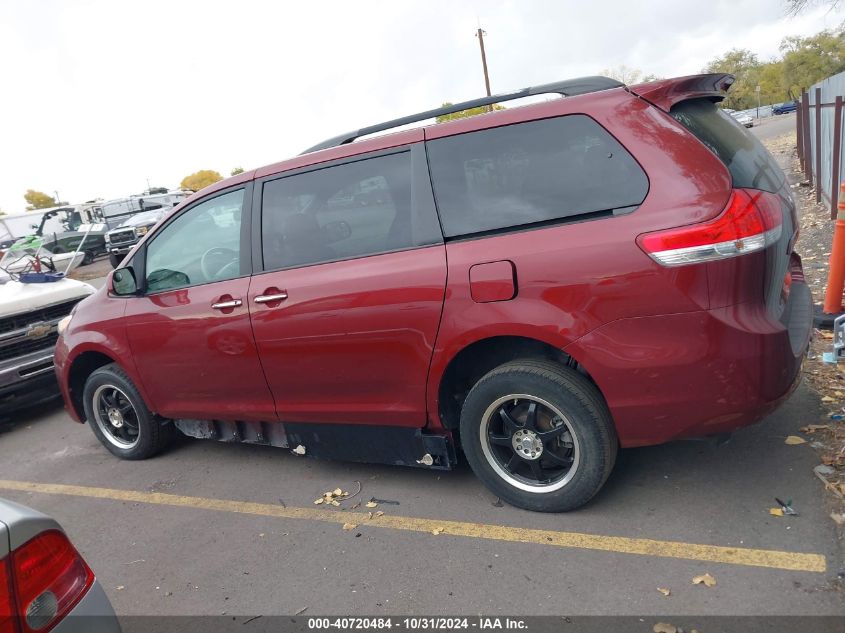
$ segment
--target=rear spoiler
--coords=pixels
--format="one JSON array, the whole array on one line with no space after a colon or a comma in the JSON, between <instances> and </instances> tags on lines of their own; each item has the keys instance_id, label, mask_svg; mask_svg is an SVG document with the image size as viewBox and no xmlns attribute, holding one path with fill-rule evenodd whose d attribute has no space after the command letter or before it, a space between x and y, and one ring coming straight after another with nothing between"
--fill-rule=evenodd
<instances>
[{"instance_id":1,"label":"rear spoiler","mask_svg":"<svg viewBox=\"0 0 845 633\"><path fill-rule=\"evenodd\" d=\"M735 77L731 74L719 73L717 74L703 74L656 81L629 86L629 91L667 112L676 104L681 101L698 98L707 98L717 102L725 98L727 92L735 81Z\"/></svg>"}]
</instances>

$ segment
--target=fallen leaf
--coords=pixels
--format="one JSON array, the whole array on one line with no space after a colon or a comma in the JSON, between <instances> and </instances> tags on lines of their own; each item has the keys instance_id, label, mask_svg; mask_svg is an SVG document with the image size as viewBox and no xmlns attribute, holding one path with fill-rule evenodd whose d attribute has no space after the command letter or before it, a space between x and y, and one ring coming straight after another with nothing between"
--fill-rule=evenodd
<instances>
[{"instance_id":1,"label":"fallen leaf","mask_svg":"<svg viewBox=\"0 0 845 633\"><path fill-rule=\"evenodd\" d=\"M828 403L835 402L834 398L833 398L829 396L825 396L821 398L821 402Z\"/></svg>"},{"instance_id":2,"label":"fallen leaf","mask_svg":"<svg viewBox=\"0 0 845 633\"><path fill-rule=\"evenodd\" d=\"M708 573L705 574L697 576L692 579L692 584L703 584L708 587L712 587L716 585L716 579Z\"/></svg>"},{"instance_id":3,"label":"fallen leaf","mask_svg":"<svg viewBox=\"0 0 845 633\"><path fill-rule=\"evenodd\" d=\"M810 434L820 430L828 429L831 427L828 425L824 425L812 424L801 428L800 430L805 433Z\"/></svg>"},{"instance_id":4,"label":"fallen leaf","mask_svg":"<svg viewBox=\"0 0 845 633\"><path fill-rule=\"evenodd\" d=\"M372 512L368 512L368 519L372 519L373 518L373 514Z\"/></svg>"},{"instance_id":5,"label":"fallen leaf","mask_svg":"<svg viewBox=\"0 0 845 633\"><path fill-rule=\"evenodd\" d=\"M340 506L340 503L336 500L332 499L331 501L331 505L336 506Z\"/></svg>"},{"instance_id":6,"label":"fallen leaf","mask_svg":"<svg viewBox=\"0 0 845 633\"><path fill-rule=\"evenodd\" d=\"M657 587L657 591L661 593L663 595L667 597L671 595L671 591L669 588L665 588Z\"/></svg>"},{"instance_id":7,"label":"fallen leaf","mask_svg":"<svg viewBox=\"0 0 845 633\"><path fill-rule=\"evenodd\" d=\"M838 525L842 525L845 524L845 514L841 513L838 514L834 512L833 511L830 515L830 516Z\"/></svg>"},{"instance_id":8,"label":"fallen leaf","mask_svg":"<svg viewBox=\"0 0 845 633\"><path fill-rule=\"evenodd\" d=\"M369 508L374 508L378 506L378 503L377 503L373 501L369 501L366 503L366 507Z\"/></svg>"},{"instance_id":9,"label":"fallen leaf","mask_svg":"<svg viewBox=\"0 0 845 633\"><path fill-rule=\"evenodd\" d=\"M806 443L806 440L798 436L790 435L785 439L785 444L790 445L798 445Z\"/></svg>"},{"instance_id":10,"label":"fallen leaf","mask_svg":"<svg viewBox=\"0 0 845 633\"><path fill-rule=\"evenodd\" d=\"M672 624L666 623L658 623L653 626L653 633L678 633L678 628Z\"/></svg>"},{"instance_id":11,"label":"fallen leaf","mask_svg":"<svg viewBox=\"0 0 845 633\"><path fill-rule=\"evenodd\" d=\"M342 490L339 488L337 488L331 493L335 496L339 496L342 494Z\"/></svg>"},{"instance_id":12,"label":"fallen leaf","mask_svg":"<svg viewBox=\"0 0 845 633\"><path fill-rule=\"evenodd\" d=\"M324 498L320 497L313 502L315 505L319 505L324 503Z\"/></svg>"},{"instance_id":13,"label":"fallen leaf","mask_svg":"<svg viewBox=\"0 0 845 633\"><path fill-rule=\"evenodd\" d=\"M344 523L342 527L343 530L348 531L352 530L358 527L357 524L351 523Z\"/></svg>"},{"instance_id":14,"label":"fallen leaf","mask_svg":"<svg viewBox=\"0 0 845 633\"><path fill-rule=\"evenodd\" d=\"M769 510L769 514L775 516L783 517L784 515L784 511L780 508L770 508Z\"/></svg>"},{"instance_id":15,"label":"fallen leaf","mask_svg":"<svg viewBox=\"0 0 845 633\"><path fill-rule=\"evenodd\" d=\"M384 512L382 511L376 511L375 516L376 518L380 517L384 515Z\"/></svg>"},{"instance_id":16,"label":"fallen leaf","mask_svg":"<svg viewBox=\"0 0 845 633\"><path fill-rule=\"evenodd\" d=\"M444 530L444 528L440 527L438 527L434 529L433 528L432 533L433 535L437 535L441 534Z\"/></svg>"},{"instance_id":17,"label":"fallen leaf","mask_svg":"<svg viewBox=\"0 0 845 633\"><path fill-rule=\"evenodd\" d=\"M119 586L117 586L116 589L117 591L121 591L125 589L125 586L121 585Z\"/></svg>"}]
</instances>

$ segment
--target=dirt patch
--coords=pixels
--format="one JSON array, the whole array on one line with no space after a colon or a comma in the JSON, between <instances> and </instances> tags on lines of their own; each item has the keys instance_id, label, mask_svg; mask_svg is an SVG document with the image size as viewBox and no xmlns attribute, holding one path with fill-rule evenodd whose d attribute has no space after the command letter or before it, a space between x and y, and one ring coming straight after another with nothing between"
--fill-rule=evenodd
<instances>
[{"instance_id":1,"label":"dirt patch","mask_svg":"<svg viewBox=\"0 0 845 633\"><path fill-rule=\"evenodd\" d=\"M104 277L113 270L108 257L102 257L88 265L78 267L69 274L70 278L76 279L81 281Z\"/></svg>"}]
</instances>

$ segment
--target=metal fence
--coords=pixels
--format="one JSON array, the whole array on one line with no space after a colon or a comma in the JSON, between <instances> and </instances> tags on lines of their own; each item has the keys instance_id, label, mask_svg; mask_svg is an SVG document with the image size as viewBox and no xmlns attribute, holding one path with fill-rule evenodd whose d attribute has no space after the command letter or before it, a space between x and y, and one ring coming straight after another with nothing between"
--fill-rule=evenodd
<instances>
[{"instance_id":1,"label":"metal fence","mask_svg":"<svg viewBox=\"0 0 845 633\"><path fill-rule=\"evenodd\" d=\"M815 185L817 202L823 201L830 205L831 219L836 217L837 206L841 179L842 151L842 119L843 97L845 93L845 72L828 78L810 88L808 92L803 93L796 117L796 126L798 154L805 177Z\"/></svg>"}]
</instances>

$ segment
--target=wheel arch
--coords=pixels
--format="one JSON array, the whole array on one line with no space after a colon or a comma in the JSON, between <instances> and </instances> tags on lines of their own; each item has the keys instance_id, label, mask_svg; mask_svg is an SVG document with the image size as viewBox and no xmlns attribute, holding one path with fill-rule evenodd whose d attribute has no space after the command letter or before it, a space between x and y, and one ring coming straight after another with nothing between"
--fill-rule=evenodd
<instances>
[{"instance_id":1,"label":"wheel arch","mask_svg":"<svg viewBox=\"0 0 845 633\"><path fill-rule=\"evenodd\" d=\"M85 415L83 403L83 393L85 384L89 376L98 369L108 364L119 363L116 359L101 351L89 350L80 353L71 361L68 374L69 401L79 419L85 421Z\"/></svg>"},{"instance_id":2,"label":"wheel arch","mask_svg":"<svg viewBox=\"0 0 845 633\"><path fill-rule=\"evenodd\" d=\"M454 431L458 429L463 401L471 388L480 378L499 365L518 359L527 359L548 360L574 369L596 383L576 359L559 348L547 342L527 336L499 335L476 340L461 348L448 362L437 383L437 418L444 428Z\"/></svg>"}]
</instances>

